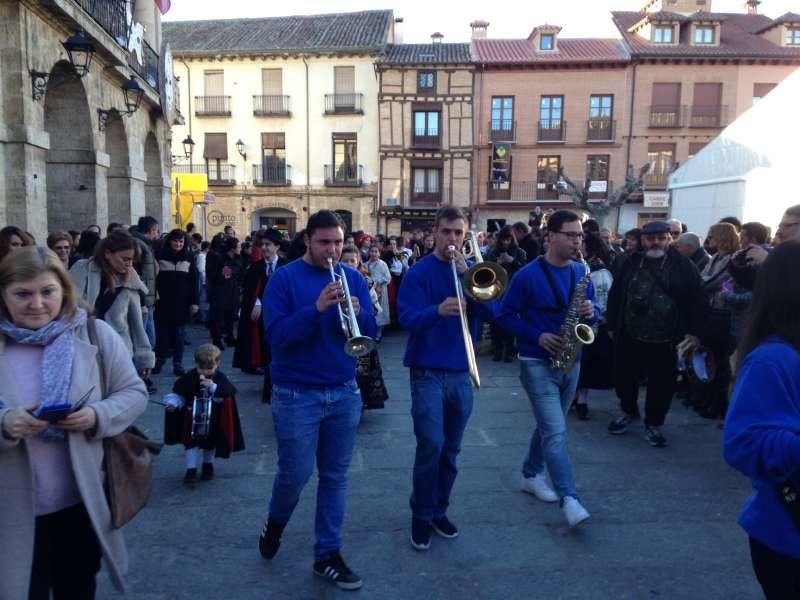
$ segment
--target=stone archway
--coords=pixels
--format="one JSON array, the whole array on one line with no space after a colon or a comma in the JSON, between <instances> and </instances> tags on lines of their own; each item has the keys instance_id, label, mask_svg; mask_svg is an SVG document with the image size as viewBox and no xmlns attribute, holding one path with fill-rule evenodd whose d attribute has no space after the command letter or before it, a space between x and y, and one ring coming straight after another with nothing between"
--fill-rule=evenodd
<instances>
[{"instance_id":1,"label":"stone archway","mask_svg":"<svg viewBox=\"0 0 800 600\"><path fill-rule=\"evenodd\" d=\"M46 154L47 226L48 230L82 229L101 220L98 208L98 196L105 196L105 179L98 177L98 169L92 133L92 122L86 92L80 79L74 76L74 69L67 61L61 61L52 68L51 75L54 80L63 79L63 83L47 92L44 101L44 127L50 138L50 147Z\"/></svg>"},{"instance_id":2,"label":"stone archway","mask_svg":"<svg viewBox=\"0 0 800 600\"><path fill-rule=\"evenodd\" d=\"M107 123L105 132L106 152L110 158L110 164L107 174L108 214L109 222L117 222L127 225L132 224L133 217L131 191L130 164L129 152L126 132L122 118L112 117Z\"/></svg>"},{"instance_id":3,"label":"stone archway","mask_svg":"<svg viewBox=\"0 0 800 600\"><path fill-rule=\"evenodd\" d=\"M293 236L296 231L296 227L297 217L296 213L288 209L278 208L266 208L254 212L252 216L252 230L257 230L271 228L276 228Z\"/></svg>"},{"instance_id":4,"label":"stone archway","mask_svg":"<svg viewBox=\"0 0 800 600\"><path fill-rule=\"evenodd\" d=\"M171 227L172 223L166 224L163 220L169 212L164 210L164 184L162 162L158 143L154 134L149 132L146 138L144 146L144 169L147 177L145 185L145 214L155 218L162 223L162 228L166 230Z\"/></svg>"},{"instance_id":5,"label":"stone archway","mask_svg":"<svg viewBox=\"0 0 800 600\"><path fill-rule=\"evenodd\" d=\"M336 209L335 211L340 217L343 221L345 225L345 234L352 233L353 229L353 215L352 211L343 209Z\"/></svg>"}]
</instances>

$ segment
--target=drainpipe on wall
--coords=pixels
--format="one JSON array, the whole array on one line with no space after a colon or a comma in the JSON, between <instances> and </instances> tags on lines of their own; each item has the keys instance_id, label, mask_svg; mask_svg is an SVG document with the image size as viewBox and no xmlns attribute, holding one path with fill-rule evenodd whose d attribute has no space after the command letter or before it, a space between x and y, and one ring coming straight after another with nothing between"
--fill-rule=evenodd
<instances>
[{"instance_id":1,"label":"drainpipe on wall","mask_svg":"<svg viewBox=\"0 0 800 600\"><path fill-rule=\"evenodd\" d=\"M307 214L306 221L311 216L310 197L310 110L309 85L309 69L307 61L307 57L303 54L302 58L305 68L306 124L306 208Z\"/></svg>"},{"instance_id":2,"label":"drainpipe on wall","mask_svg":"<svg viewBox=\"0 0 800 600\"><path fill-rule=\"evenodd\" d=\"M633 119L635 103L636 75L637 64L633 62L632 71L632 80L629 113L629 127L627 139L626 158L626 179L631 167L632 137ZM617 208L617 219L616 230L618 234L620 229L622 215L622 211L624 207L624 203Z\"/></svg>"}]
</instances>

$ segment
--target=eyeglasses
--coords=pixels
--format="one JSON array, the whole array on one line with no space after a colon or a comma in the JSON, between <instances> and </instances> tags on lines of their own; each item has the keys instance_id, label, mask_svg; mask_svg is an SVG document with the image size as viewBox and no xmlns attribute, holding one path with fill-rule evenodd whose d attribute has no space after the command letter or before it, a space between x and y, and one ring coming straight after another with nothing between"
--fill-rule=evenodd
<instances>
[{"instance_id":1,"label":"eyeglasses","mask_svg":"<svg viewBox=\"0 0 800 600\"><path fill-rule=\"evenodd\" d=\"M556 232L566 236L571 240L573 240L584 239L585 235L581 232Z\"/></svg>"}]
</instances>

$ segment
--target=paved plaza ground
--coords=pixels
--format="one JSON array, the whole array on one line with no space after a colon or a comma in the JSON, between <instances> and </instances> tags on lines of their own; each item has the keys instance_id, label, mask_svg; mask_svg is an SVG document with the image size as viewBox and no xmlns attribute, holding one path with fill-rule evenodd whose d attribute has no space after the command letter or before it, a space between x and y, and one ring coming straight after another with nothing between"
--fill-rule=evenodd
<instances>
[{"instance_id":1,"label":"paved plaza ground","mask_svg":"<svg viewBox=\"0 0 800 600\"><path fill-rule=\"evenodd\" d=\"M676 403L664 429L670 447L655 450L646 444L639 426L624 436L611 438L605 429L617 404L611 392L593 392L590 396L591 420L584 423L569 415L569 444L579 494L593 517L576 531L566 526L560 509L519 491L520 470L533 424L530 406L518 380L518 364L493 363L486 355L479 358L483 383L466 433L449 515L462 531L455 541L434 537L430 551L421 554L410 548L408 499L415 444L411 420L407 369L402 366L405 334L389 333L379 347L390 398L385 410L364 413L351 466L343 555L365 582L360 592L344 592L311 574L316 481L312 478L285 533L283 545L274 561L264 562L256 548L275 471L276 449L269 407L260 403L260 379L231 369L231 349L224 352L223 369L239 388L238 403L248 450L218 464L215 481L184 487L182 447L168 447L157 459L153 495L149 505L125 530L130 556L129 597L136 600L319 599L343 598L444 600L633 599L753 599L761 597L750 567L746 538L735 522L749 483L723 463L720 448L722 430ZM163 439L162 407L151 403L140 423L152 438ZM100 574L98 599L114 596L105 573ZM156 379L160 395L169 391L173 379L168 370ZM204 330L191 329L194 343L206 341ZM460 339L451 343L460 351Z\"/></svg>"}]
</instances>

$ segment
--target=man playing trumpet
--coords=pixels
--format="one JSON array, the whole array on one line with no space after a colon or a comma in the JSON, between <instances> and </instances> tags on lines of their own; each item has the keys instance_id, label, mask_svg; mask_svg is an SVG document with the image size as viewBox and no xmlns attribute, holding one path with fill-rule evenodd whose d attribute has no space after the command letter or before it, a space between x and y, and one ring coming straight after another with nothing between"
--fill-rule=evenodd
<instances>
[{"instance_id":1,"label":"man playing trumpet","mask_svg":"<svg viewBox=\"0 0 800 600\"><path fill-rule=\"evenodd\" d=\"M450 495L457 473L456 458L460 451L463 434L472 409L473 393L467 356L461 340L463 334L459 321L460 304L454 284L449 247L454 247L456 269L460 275L468 268L461 251L466 229L466 219L460 208L444 207L437 212L434 230L435 250L417 261L404 277L398 298L398 313L401 326L410 332L403 364L410 369L412 406L411 410L417 444L413 473L410 505L412 513L411 544L416 550L428 550L431 539L431 529L446 539L458 536L458 528L446 517ZM489 306L471 302L460 308L468 312L473 326L477 321L477 308Z\"/></svg>"},{"instance_id":2,"label":"man playing trumpet","mask_svg":"<svg viewBox=\"0 0 800 600\"><path fill-rule=\"evenodd\" d=\"M309 217L305 235L306 251L304 256L275 271L263 296L265 334L273 350L270 368L272 379L272 412L278 448L278 470L274 482L268 517L259 541L259 549L264 559L272 559L278 551L283 531L314 468L315 458L319 475L315 524L314 572L344 589L356 589L362 586L362 579L348 568L340 554L341 532L345 509L347 474L361 412L362 401L356 381L356 359L353 355L354 342L370 342L377 329L366 282L357 271L341 264L333 271L341 256L344 238L344 223L334 211L322 210ZM351 322L349 340L343 333L344 322ZM349 321L350 305L356 318ZM347 288L350 292L350 303L344 294ZM347 277L344 286L341 277Z\"/></svg>"}]
</instances>

